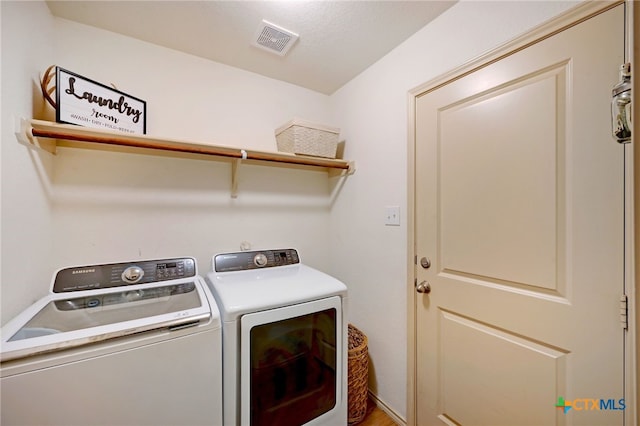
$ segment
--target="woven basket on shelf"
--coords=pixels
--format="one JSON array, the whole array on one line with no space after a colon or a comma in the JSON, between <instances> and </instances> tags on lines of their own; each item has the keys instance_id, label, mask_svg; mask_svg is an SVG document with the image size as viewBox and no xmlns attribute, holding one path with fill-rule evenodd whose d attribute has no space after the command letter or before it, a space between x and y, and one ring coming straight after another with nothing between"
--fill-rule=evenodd
<instances>
[{"instance_id":1,"label":"woven basket on shelf","mask_svg":"<svg viewBox=\"0 0 640 426\"><path fill-rule=\"evenodd\" d=\"M352 324L348 324L348 423L351 425L360 422L366 414L368 385L368 356L367 337Z\"/></svg>"},{"instance_id":2,"label":"woven basket on shelf","mask_svg":"<svg viewBox=\"0 0 640 426\"><path fill-rule=\"evenodd\" d=\"M328 158L335 158L340 129L299 119L294 119L275 130L276 139L278 151L296 154Z\"/></svg>"}]
</instances>

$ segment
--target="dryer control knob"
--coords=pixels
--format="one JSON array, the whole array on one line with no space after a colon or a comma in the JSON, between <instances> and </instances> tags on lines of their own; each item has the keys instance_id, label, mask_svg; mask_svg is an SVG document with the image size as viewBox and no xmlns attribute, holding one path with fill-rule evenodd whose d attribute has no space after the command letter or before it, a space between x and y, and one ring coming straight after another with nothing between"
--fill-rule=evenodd
<instances>
[{"instance_id":1,"label":"dryer control knob","mask_svg":"<svg viewBox=\"0 0 640 426\"><path fill-rule=\"evenodd\" d=\"M143 269L137 266L131 266L126 268L122 274L123 281L130 283L135 283L141 280L144 274Z\"/></svg>"},{"instance_id":2,"label":"dryer control knob","mask_svg":"<svg viewBox=\"0 0 640 426\"><path fill-rule=\"evenodd\" d=\"M267 265L268 261L268 260L265 254L261 253L258 253L254 258L254 264L259 267L263 267Z\"/></svg>"}]
</instances>

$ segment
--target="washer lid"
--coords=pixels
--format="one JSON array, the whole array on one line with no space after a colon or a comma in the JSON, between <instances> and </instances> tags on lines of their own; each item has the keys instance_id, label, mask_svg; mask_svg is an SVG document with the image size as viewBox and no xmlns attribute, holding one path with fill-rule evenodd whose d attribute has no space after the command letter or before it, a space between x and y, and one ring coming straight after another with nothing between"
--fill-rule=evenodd
<instances>
[{"instance_id":1,"label":"washer lid","mask_svg":"<svg viewBox=\"0 0 640 426\"><path fill-rule=\"evenodd\" d=\"M211 319L212 313L201 280L184 279L160 283L131 286L117 291L111 289L76 292L72 294L50 295L37 302L2 328L2 350L0 360L4 361L49 351L58 350L155 329L181 326Z\"/></svg>"}]
</instances>

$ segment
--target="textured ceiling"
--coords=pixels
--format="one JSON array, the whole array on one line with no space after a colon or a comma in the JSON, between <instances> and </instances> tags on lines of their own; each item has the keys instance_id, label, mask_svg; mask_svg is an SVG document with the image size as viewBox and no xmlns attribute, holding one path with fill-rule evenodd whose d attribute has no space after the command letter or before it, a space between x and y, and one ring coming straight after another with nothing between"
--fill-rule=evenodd
<instances>
[{"instance_id":1,"label":"textured ceiling","mask_svg":"<svg viewBox=\"0 0 640 426\"><path fill-rule=\"evenodd\" d=\"M453 0L443 1L59 1L47 0L48 7L55 16L103 29L222 63L327 94L331 94L454 4ZM281 57L251 45L263 19L298 34L299 38L285 57Z\"/></svg>"}]
</instances>

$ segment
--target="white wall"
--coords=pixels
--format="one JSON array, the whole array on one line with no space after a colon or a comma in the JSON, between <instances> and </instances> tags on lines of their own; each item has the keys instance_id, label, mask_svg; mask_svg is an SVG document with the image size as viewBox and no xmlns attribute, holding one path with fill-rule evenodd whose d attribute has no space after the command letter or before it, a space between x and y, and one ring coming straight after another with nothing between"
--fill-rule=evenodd
<instances>
[{"instance_id":1,"label":"white wall","mask_svg":"<svg viewBox=\"0 0 640 426\"><path fill-rule=\"evenodd\" d=\"M46 114L30 105L40 100L38 76L52 63L97 81L115 84L120 90L147 101L147 134L263 150L277 150L273 130L295 115L325 123L330 115L328 96L213 62L51 16L44 2L3 3L2 89L3 123L2 146L2 210L2 323L6 321L47 292L53 271L62 266L187 255L196 257L201 273L209 271L211 256L217 252L239 250L241 242L248 241L256 248L297 247L304 262L328 270L328 229L331 183L325 172L254 165L240 166L237 200L231 198L231 163L136 153L59 148L56 156L37 154L15 141L10 116L52 119L52 108Z\"/></svg>"},{"instance_id":2,"label":"white wall","mask_svg":"<svg viewBox=\"0 0 640 426\"><path fill-rule=\"evenodd\" d=\"M1 314L3 323L46 292L51 272L50 258L52 237L51 203L46 194L38 169L42 167L46 173L51 171L53 165L49 155L30 150L17 143L14 133L14 117L30 117L43 114L44 107L39 88L39 75L53 60L53 24L48 8L41 2L2 2L0 3L2 40L1 49L1 140L1 266Z\"/></svg>"},{"instance_id":3,"label":"white wall","mask_svg":"<svg viewBox=\"0 0 640 426\"><path fill-rule=\"evenodd\" d=\"M407 269L407 163L408 91L498 46L575 4L567 2L502 2L466 1L457 4L331 96L333 122L344 130L342 134L346 141L345 157L356 160L357 173L349 178L331 213L331 260L332 274L350 284L350 320L368 336L371 364L370 389L402 417L406 419L407 297ZM383 224L385 206L396 205L401 206L401 227L391 227Z\"/></svg>"},{"instance_id":4,"label":"white wall","mask_svg":"<svg viewBox=\"0 0 640 426\"><path fill-rule=\"evenodd\" d=\"M85 151L64 148L55 162L54 244L56 263L99 261L115 257L124 259L153 258L184 253L196 256L201 270L209 270L211 255L219 251L238 250L242 241L250 241L255 248L290 246L299 248L304 261L326 270L328 246L327 232L329 203L327 174L323 172L282 169L265 166L245 166L240 169L239 194L235 201L230 198L231 164L212 161ZM276 151L274 129L296 115L323 122L328 118L328 96L202 59L61 19L56 19L56 60L59 65L99 81L113 82L119 89L148 101L148 134L248 148Z\"/></svg>"},{"instance_id":5,"label":"white wall","mask_svg":"<svg viewBox=\"0 0 640 426\"><path fill-rule=\"evenodd\" d=\"M0 2L2 10L2 324L47 291L52 270L63 265L179 255L195 255L201 269L208 270L210 256L217 251L238 249L241 241L248 240L256 247L291 246L299 248L305 261L344 280L349 288L350 320L368 335L371 361L370 386L375 393L403 418L406 414L406 261L407 91L510 39L567 8L570 2L461 2L330 97L104 31L53 18L43 2ZM62 148L54 159L19 145L12 133L12 116L47 118L37 89L39 74L52 62L148 101L148 134L274 151L273 129L294 115L339 126L346 141L345 158L356 160L357 173L347 179L335 201L329 194L336 180L327 181L325 173L255 166L241 168L238 200L230 199L230 164L206 160ZM383 226L385 205L401 206L401 227Z\"/></svg>"}]
</instances>

